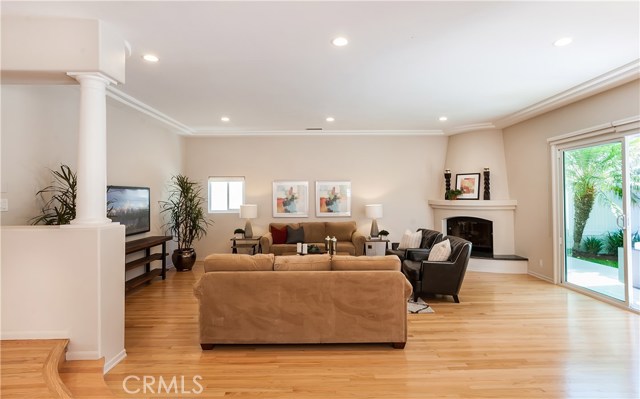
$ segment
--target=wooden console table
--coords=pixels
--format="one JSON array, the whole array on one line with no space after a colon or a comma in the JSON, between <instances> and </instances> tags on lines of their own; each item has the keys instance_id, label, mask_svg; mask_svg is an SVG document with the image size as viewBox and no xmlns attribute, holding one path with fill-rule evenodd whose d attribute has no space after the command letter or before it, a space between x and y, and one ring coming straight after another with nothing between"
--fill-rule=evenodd
<instances>
[{"instance_id":1,"label":"wooden console table","mask_svg":"<svg viewBox=\"0 0 640 399\"><path fill-rule=\"evenodd\" d=\"M166 242L172 240L173 236L152 236L130 241L125 243L125 254L129 254L144 250L146 256L125 263L125 271L127 271L145 265L145 273L125 282L125 290L128 291L144 283L149 282L154 278L161 274L163 281L166 277L166 256L168 255L166 251ZM161 269L155 269L151 270L151 262L161 260L162 264ZM151 248L160 245L163 247L161 253L151 253Z\"/></svg>"}]
</instances>

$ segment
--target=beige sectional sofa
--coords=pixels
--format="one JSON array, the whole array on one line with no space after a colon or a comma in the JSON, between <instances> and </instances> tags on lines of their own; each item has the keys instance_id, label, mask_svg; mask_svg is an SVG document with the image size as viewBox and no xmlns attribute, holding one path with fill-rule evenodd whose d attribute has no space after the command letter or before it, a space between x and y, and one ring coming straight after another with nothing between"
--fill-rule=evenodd
<instances>
[{"instance_id":1,"label":"beige sectional sofa","mask_svg":"<svg viewBox=\"0 0 640 399\"><path fill-rule=\"evenodd\" d=\"M337 252L340 254L345 254L357 256L363 255L366 238L364 234L357 232L355 221L347 221L343 222L312 222L290 223L270 223L268 232L261 237L260 242L262 253L271 253L279 255L296 253L296 242L278 242L277 237L274 243L274 234L272 234L273 229L286 230L287 226L292 229L297 229L302 228L304 233L303 243L318 245L321 249L325 249L325 237L336 237L337 241Z\"/></svg>"},{"instance_id":2,"label":"beige sectional sofa","mask_svg":"<svg viewBox=\"0 0 640 399\"><path fill-rule=\"evenodd\" d=\"M358 257L336 255L278 256L271 254L243 255L233 254L214 254L204 260L205 273L193 288L199 303L200 340L203 349L212 349L215 344L291 344L324 343L390 343L396 348L403 348L407 338L407 301L413 289L400 270L400 262L398 256Z\"/></svg>"}]
</instances>

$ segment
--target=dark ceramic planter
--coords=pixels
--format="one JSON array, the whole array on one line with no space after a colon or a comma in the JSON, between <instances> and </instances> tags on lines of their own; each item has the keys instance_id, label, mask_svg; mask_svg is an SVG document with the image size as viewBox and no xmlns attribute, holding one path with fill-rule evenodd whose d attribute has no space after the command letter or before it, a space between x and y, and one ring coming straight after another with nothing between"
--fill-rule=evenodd
<instances>
[{"instance_id":1,"label":"dark ceramic planter","mask_svg":"<svg viewBox=\"0 0 640 399\"><path fill-rule=\"evenodd\" d=\"M175 249L171 257L173 264L177 271L181 272L184 271L190 271L195 263L196 259L196 251L190 248L188 249L179 250Z\"/></svg>"}]
</instances>

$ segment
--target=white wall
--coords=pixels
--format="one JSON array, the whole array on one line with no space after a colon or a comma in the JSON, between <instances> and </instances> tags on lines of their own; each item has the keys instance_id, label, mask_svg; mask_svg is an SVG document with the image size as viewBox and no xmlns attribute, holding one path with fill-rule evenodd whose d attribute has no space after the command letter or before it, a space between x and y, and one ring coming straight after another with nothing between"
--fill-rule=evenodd
<instances>
[{"instance_id":1,"label":"white wall","mask_svg":"<svg viewBox=\"0 0 640 399\"><path fill-rule=\"evenodd\" d=\"M482 173L485 167L490 168L490 191L492 200L510 199L509 194L503 138L502 130L486 130L482 131L471 132L450 136L445 164L445 167L451 169L452 175L452 187L455 187L456 174L473 173L480 173L480 199L483 199L484 178ZM441 195L437 199L444 198L444 188Z\"/></svg>"},{"instance_id":2,"label":"white wall","mask_svg":"<svg viewBox=\"0 0 640 399\"><path fill-rule=\"evenodd\" d=\"M125 356L124 343L124 226L114 224L100 227L52 226L38 226L2 227L1 275L2 339L35 339L70 338L67 359L94 359L105 358L105 367L110 367Z\"/></svg>"},{"instance_id":3,"label":"white wall","mask_svg":"<svg viewBox=\"0 0 640 399\"><path fill-rule=\"evenodd\" d=\"M371 221L365 217L365 204L380 203L384 205L384 216L378 222L380 229L391 231L390 239L398 241L405 229L415 230L420 227L433 227L433 215L427 203L428 199L439 197L443 191L444 183L443 175L445 155L447 151L447 137L382 137L378 136L356 137L323 137L319 136L303 137L288 137L200 138L187 139L186 173L206 186L208 176L246 176L246 203L258 204L258 218L252 221L254 234L264 233L271 221L338 220L356 220L359 230L368 235ZM310 217L305 219L272 218L272 184L273 180L304 180L309 182L311 200L315 199L315 180L349 180L352 184L352 218L315 218L315 204L310 202ZM244 220L240 220L237 214L211 214L214 224L205 238L195 245L200 259L212 252L229 252L230 242L234 228L244 227Z\"/></svg>"},{"instance_id":4,"label":"white wall","mask_svg":"<svg viewBox=\"0 0 640 399\"><path fill-rule=\"evenodd\" d=\"M79 105L79 86L48 86L2 85L2 131L1 166L2 190L1 197L9 200L9 211L0 213L0 221L4 226L29 224L29 219L39 214L41 205L34 193L51 183L49 168L58 169L61 164L68 164L74 171L76 166ZM109 98L107 104L107 183L113 185L147 186L151 191L151 232L126 238L130 240L150 235L163 235L162 222L159 212L158 201L167 197L167 184L171 176L183 171L184 139L166 128L153 119ZM127 272L128 279L142 272L142 268Z\"/></svg>"},{"instance_id":5,"label":"white wall","mask_svg":"<svg viewBox=\"0 0 640 399\"><path fill-rule=\"evenodd\" d=\"M640 114L640 81L637 80L624 85L509 127L503 129L509 188L512 197L518 201L516 213L516 254L529 258L529 272L553 280L552 212L550 148L547 142L548 138Z\"/></svg>"}]
</instances>

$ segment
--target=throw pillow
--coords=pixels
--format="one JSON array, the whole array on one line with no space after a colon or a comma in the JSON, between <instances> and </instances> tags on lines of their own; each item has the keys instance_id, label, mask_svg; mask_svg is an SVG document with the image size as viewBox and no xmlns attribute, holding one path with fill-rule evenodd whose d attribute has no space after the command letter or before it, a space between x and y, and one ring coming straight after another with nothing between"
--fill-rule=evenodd
<instances>
[{"instance_id":1,"label":"throw pillow","mask_svg":"<svg viewBox=\"0 0 640 399\"><path fill-rule=\"evenodd\" d=\"M291 226L287 226L287 234L286 243L289 244L303 243L304 241L304 229L301 227L297 229L292 228Z\"/></svg>"},{"instance_id":2,"label":"throw pillow","mask_svg":"<svg viewBox=\"0 0 640 399\"><path fill-rule=\"evenodd\" d=\"M428 261L447 261L451 254L451 250L450 241L447 239L433 246L429 254Z\"/></svg>"},{"instance_id":3,"label":"throw pillow","mask_svg":"<svg viewBox=\"0 0 640 399\"><path fill-rule=\"evenodd\" d=\"M420 231L413 233L407 229L402 237L400 242L398 248L402 250L410 248L419 248L422 238L422 234Z\"/></svg>"},{"instance_id":4,"label":"throw pillow","mask_svg":"<svg viewBox=\"0 0 640 399\"><path fill-rule=\"evenodd\" d=\"M270 230L273 240L273 244L285 244L287 240L287 226L283 226L282 228L277 228L271 225Z\"/></svg>"}]
</instances>

